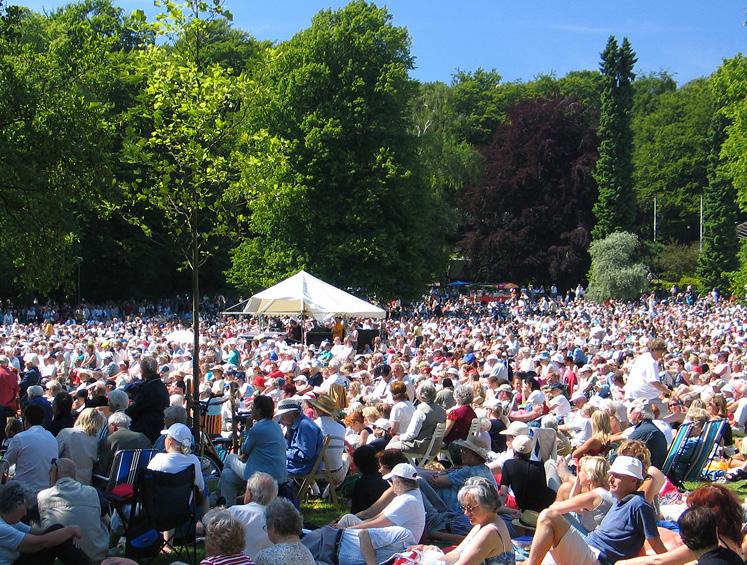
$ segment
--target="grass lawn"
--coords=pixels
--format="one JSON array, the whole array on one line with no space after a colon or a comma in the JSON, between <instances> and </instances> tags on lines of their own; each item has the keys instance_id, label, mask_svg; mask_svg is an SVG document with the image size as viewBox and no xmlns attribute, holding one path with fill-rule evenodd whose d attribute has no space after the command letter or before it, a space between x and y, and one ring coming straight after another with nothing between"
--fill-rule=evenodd
<instances>
[{"instance_id":1,"label":"grass lawn","mask_svg":"<svg viewBox=\"0 0 747 565\"><path fill-rule=\"evenodd\" d=\"M726 487L727 487L734 491L740 502L743 502L747 496L747 480L737 481L724 483ZM703 485L712 484L710 481L686 481L684 485L687 491L690 492Z\"/></svg>"},{"instance_id":2,"label":"grass lawn","mask_svg":"<svg viewBox=\"0 0 747 565\"><path fill-rule=\"evenodd\" d=\"M305 523L320 526L327 525L335 519L349 512L349 502L344 499L340 499L340 503L336 505L326 501L316 500L310 500L301 506L301 510Z\"/></svg>"}]
</instances>

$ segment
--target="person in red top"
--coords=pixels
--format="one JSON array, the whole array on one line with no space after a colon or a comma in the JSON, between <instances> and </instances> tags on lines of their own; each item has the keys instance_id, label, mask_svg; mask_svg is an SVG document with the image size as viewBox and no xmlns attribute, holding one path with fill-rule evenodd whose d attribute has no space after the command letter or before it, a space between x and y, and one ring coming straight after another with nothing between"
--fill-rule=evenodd
<instances>
[{"instance_id":1,"label":"person in red top","mask_svg":"<svg viewBox=\"0 0 747 565\"><path fill-rule=\"evenodd\" d=\"M19 384L18 376L9 369L9 359L4 355L0 357L0 442L5 438L5 426L8 417L16 417L18 406Z\"/></svg>"},{"instance_id":2,"label":"person in red top","mask_svg":"<svg viewBox=\"0 0 747 565\"><path fill-rule=\"evenodd\" d=\"M565 366L562 375L562 383L566 385L567 392L569 399L573 394L574 390L577 385L577 378L575 372L575 366L572 356L565 356Z\"/></svg>"},{"instance_id":3,"label":"person in red top","mask_svg":"<svg viewBox=\"0 0 747 565\"><path fill-rule=\"evenodd\" d=\"M469 429L473 419L477 417L471 405L473 398L472 388L468 385L462 385L456 388L454 394L457 406L448 411L445 425L444 444L449 447L449 454L454 464L461 465L461 458L460 449L456 446L452 449L450 444L457 440L465 440L468 435Z\"/></svg>"}]
</instances>

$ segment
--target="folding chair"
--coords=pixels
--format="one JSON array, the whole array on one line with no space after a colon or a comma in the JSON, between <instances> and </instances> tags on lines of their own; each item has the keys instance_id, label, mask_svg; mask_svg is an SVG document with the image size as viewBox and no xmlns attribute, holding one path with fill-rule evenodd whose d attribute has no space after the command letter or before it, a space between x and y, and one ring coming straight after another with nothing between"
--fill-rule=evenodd
<instances>
[{"instance_id":1,"label":"folding chair","mask_svg":"<svg viewBox=\"0 0 747 565\"><path fill-rule=\"evenodd\" d=\"M169 473L147 469L143 470L137 480L137 494L139 513L135 518L135 504L131 512L130 523L136 521L144 526L146 532L155 538L155 543L149 545L147 554L142 556L128 538L127 550L134 557L151 557L155 559L164 547L170 548L178 559L194 564L196 560L196 505L197 489L195 485L195 467L191 465L178 473ZM173 538L165 539L160 533L174 530Z\"/></svg>"},{"instance_id":2,"label":"folding chair","mask_svg":"<svg viewBox=\"0 0 747 565\"><path fill-rule=\"evenodd\" d=\"M332 477L328 460L326 455L327 449L332 437L328 435L324 437L323 443L320 452L315 461L309 474L296 476L296 479L302 480L298 493L299 502L303 502L312 485L319 480L325 480L329 485L330 496L332 502L336 505L338 501L336 491L336 486ZM320 469L323 462L324 464L324 469Z\"/></svg>"},{"instance_id":3,"label":"folding chair","mask_svg":"<svg viewBox=\"0 0 747 565\"><path fill-rule=\"evenodd\" d=\"M438 423L435 428L433 434L424 451L420 450L404 450L403 454L413 465L423 467L427 466L430 462L437 459L443 444L443 438L445 430L445 423Z\"/></svg>"},{"instance_id":4,"label":"folding chair","mask_svg":"<svg viewBox=\"0 0 747 565\"><path fill-rule=\"evenodd\" d=\"M221 435L222 429L222 417L219 413L218 415L201 415L200 423L202 432L206 434L211 439Z\"/></svg>"},{"instance_id":5,"label":"folding chair","mask_svg":"<svg viewBox=\"0 0 747 565\"><path fill-rule=\"evenodd\" d=\"M689 422L680 425L669 449L664 463L661 470L664 475L669 476L674 464L678 461L684 442L690 435L693 423Z\"/></svg>"},{"instance_id":6,"label":"folding chair","mask_svg":"<svg viewBox=\"0 0 747 565\"><path fill-rule=\"evenodd\" d=\"M479 418L473 418L470 425L466 439L472 436L476 436L479 430ZM441 446L440 451L440 455L451 463L454 463L448 449Z\"/></svg>"},{"instance_id":7,"label":"folding chair","mask_svg":"<svg viewBox=\"0 0 747 565\"><path fill-rule=\"evenodd\" d=\"M113 459L109 476L93 474L93 483L102 493L103 500L108 504L110 511L117 512L126 530L128 517L124 509L126 505L134 503L135 499L135 482L140 472L145 469L150 461L159 451L152 449L138 449L134 450L120 450L116 452ZM130 485L130 489L120 487L120 485Z\"/></svg>"},{"instance_id":8,"label":"folding chair","mask_svg":"<svg viewBox=\"0 0 747 565\"><path fill-rule=\"evenodd\" d=\"M721 440L725 426L729 424L727 419L720 419L707 422L701 434L701 439L694 454L690 461L689 468L682 480L685 481L694 481L700 479L704 468L715 456L717 443Z\"/></svg>"},{"instance_id":9,"label":"folding chair","mask_svg":"<svg viewBox=\"0 0 747 565\"><path fill-rule=\"evenodd\" d=\"M729 424L726 419L708 421L704 426L699 436L693 437L691 426L683 432L679 432L669 451L673 453L671 461L669 454L663 466L668 469L667 476L676 486L682 488L685 481L699 480L704 467L714 456L716 443L720 440L723 433L724 426ZM678 446L674 445L677 440Z\"/></svg>"}]
</instances>

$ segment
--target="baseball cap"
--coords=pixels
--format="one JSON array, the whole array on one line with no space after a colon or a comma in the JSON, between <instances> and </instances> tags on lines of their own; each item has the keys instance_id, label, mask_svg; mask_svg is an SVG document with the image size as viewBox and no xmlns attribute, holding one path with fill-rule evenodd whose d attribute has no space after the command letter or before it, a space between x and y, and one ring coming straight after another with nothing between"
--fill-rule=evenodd
<instances>
[{"instance_id":1,"label":"baseball cap","mask_svg":"<svg viewBox=\"0 0 747 565\"><path fill-rule=\"evenodd\" d=\"M160 434L170 437L182 445L191 445L192 441L192 436L191 432L187 426L180 423L174 423L166 430L162 430Z\"/></svg>"},{"instance_id":2,"label":"baseball cap","mask_svg":"<svg viewBox=\"0 0 747 565\"><path fill-rule=\"evenodd\" d=\"M636 458L628 456L618 456L612 464L608 473L630 476L643 481L643 474L642 463Z\"/></svg>"},{"instance_id":3,"label":"baseball cap","mask_svg":"<svg viewBox=\"0 0 747 565\"><path fill-rule=\"evenodd\" d=\"M391 472L383 476L383 480L389 480L393 478L393 477L397 477L414 480L417 476L417 471L415 467L408 463L399 463L393 468Z\"/></svg>"},{"instance_id":4,"label":"baseball cap","mask_svg":"<svg viewBox=\"0 0 747 565\"><path fill-rule=\"evenodd\" d=\"M534 439L527 435L518 435L512 442L512 448L515 453L524 454L530 454L534 446Z\"/></svg>"}]
</instances>

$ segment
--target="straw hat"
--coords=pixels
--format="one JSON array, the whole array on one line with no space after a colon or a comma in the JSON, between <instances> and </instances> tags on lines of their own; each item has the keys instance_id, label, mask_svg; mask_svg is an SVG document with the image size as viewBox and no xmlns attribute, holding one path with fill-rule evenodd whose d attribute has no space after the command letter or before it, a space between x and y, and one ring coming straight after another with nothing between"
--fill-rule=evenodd
<instances>
[{"instance_id":1,"label":"straw hat","mask_svg":"<svg viewBox=\"0 0 747 565\"><path fill-rule=\"evenodd\" d=\"M482 439L476 436L470 436L465 440L457 440L452 443L458 446L467 449L478 455L481 459L486 460L488 459L488 447Z\"/></svg>"},{"instance_id":2,"label":"straw hat","mask_svg":"<svg viewBox=\"0 0 747 565\"><path fill-rule=\"evenodd\" d=\"M319 411L323 412L331 416L337 416L339 411L337 404L333 401L331 397L325 394L321 394L315 399L309 399L308 403Z\"/></svg>"}]
</instances>

